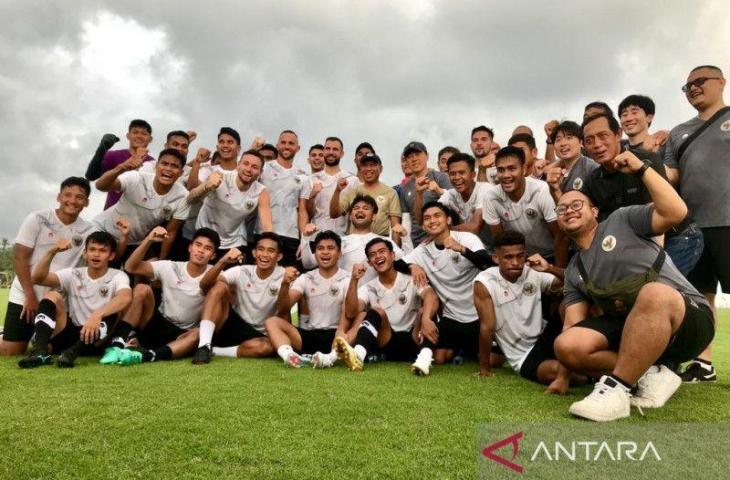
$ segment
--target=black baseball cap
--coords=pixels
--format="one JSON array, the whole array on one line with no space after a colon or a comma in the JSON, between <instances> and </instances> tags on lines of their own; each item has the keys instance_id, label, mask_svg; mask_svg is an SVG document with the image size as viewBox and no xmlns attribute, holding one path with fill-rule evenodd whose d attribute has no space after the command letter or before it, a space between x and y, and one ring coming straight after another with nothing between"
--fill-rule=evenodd
<instances>
[{"instance_id":1,"label":"black baseball cap","mask_svg":"<svg viewBox=\"0 0 730 480\"><path fill-rule=\"evenodd\" d=\"M380 158L377 154L369 154L371 153L364 155L360 160L361 165L367 162L373 162L382 165L382 162Z\"/></svg>"},{"instance_id":2,"label":"black baseball cap","mask_svg":"<svg viewBox=\"0 0 730 480\"><path fill-rule=\"evenodd\" d=\"M406 145L403 151L403 155L406 156L413 152L418 152L427 153L427 149L423 143L416 141L412 141Z\"/></svg>"}]
</instances>

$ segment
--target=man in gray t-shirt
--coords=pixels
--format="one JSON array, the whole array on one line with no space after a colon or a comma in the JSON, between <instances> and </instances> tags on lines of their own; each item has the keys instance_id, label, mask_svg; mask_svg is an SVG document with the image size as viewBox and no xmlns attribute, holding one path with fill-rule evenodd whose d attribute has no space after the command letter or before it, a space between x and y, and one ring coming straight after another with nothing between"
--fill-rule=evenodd
<instances>
[{"instance_id":1,"label":"man in gray t-shirt","mask_svg":"<svg viewBox=\"0 0 730 480\"><path fill-rule=\"evenodd\" d=\"M686 205L668 182L658 172L627 150L614 159L615 170L640 177L655 204L620 208L601 223L597 223L598 210L584 193L574 190L562 195L556 208L559 226L578 248L565 273L565 315L563 332L555 342L556 356L567 368L590 376L601 377L588 397L570 406L573 415L597 421L609 421L629 416L631 406L660 408L681 385L681 378L663 364L690 360L709 344L714 334L711 308L702 295L683 277L658 245L652 239L682 221L687 213ZM556 379L550 390L558 392L567 387L567 370ZM638 389L633 396L628 393L635 384ZM597 309L601 311L599 317L590 314Z\"/></svg>"},{"instance_id":2,"label":"man in gray t-shirt","mask_svg":"<svg viewBox=\"0 0 730 480\"><path fill-rule=\"evenodd\" d=\"M730 162L730 109L726 108L723 98L723 92L726 81L721 70L712 66L701 66L692 70L683 88L688 102L698 111L698 116L673 128L665 145L663 155L669 181L676 186L687 205L694 221L701 228L704 239L704 249L700 258L688 276L689 280L713 305L718 282L723 292L730 292L730 253L726 247L730 242ZM711 362L712 357L709 348L686 368L681 378L686 382L715 382L717 377ZM705 125L705 129L685 149L680 157L679 150L689 137Z\"/></svg>"}]
</instances>

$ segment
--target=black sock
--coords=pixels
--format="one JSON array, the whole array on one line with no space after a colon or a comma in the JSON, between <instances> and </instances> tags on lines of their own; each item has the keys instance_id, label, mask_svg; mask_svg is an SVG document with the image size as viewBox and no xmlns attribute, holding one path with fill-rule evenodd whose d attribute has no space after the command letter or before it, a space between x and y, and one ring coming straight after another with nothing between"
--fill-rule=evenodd
<instances>
[{"instance_id":1,"label":"black sock","mask_svg":"<svg viewBox=\"0 0 730 480\"><path fill-rule=\"evenodd\" d=\"M155 359L159 361L168 360L172 360L173 354L171 349L168 345L164 345L156 349L154 349Z\"/></svg>"},{"instance_id":2,"label":"black sock","mask_svg":"<svg viewBox=\"0 0 730 480\"><path fill-rule=\"evenodd\" d=\"M366 314L361 325L358 330L355 341L355 345L360 345L370 352L377 348L377 336L382 323L382 319L377 311L370 309Z\"/></svg>"},{"instance_id":3,"label":"black sock","mask_svg":"<svg viewBox=\"0 0 730 480\"><path fill-rule=\"evenodd\" d=\"M629 383L614 374L608 375L610 379L611 378L628 389L631 390L633 386Z\"/></svg>"},{"instance_id":4,"label":"black sock","mask_svg":"<svg viewBox=\"0 0 730 480\"><path fill-rule=\"evenodd\" d=\"M128 337L134 327L125 321L123 320L119 320L114 327L110 335L112 336L111 346L115 346L121 348L125 348Z\"/></svg>"},{"instance_id":5,"label":"black sock","mask_svg":"<svg viewBox=\"0 0 730 480\"><path fill-rule=\"evenodd\" d=\"M55 326L56 308L55 303L48 299L42 299L38 308L38 314L36 315L34 327L34 349L38 352L47 353L48 349L48 345L54 329L55 328L42 319L47 319Z\"/></svg>"},{"instance_id":6,"label":"black sock","mask_svg":"<svg viewBox=\"0 0 730 480\"><path fill-rule=\"evenodd\" d=\"M434 350L436 349L436 345L425 337L422 337L421 348L431 348L429 349Z\"/></svg>"}]
</instances>

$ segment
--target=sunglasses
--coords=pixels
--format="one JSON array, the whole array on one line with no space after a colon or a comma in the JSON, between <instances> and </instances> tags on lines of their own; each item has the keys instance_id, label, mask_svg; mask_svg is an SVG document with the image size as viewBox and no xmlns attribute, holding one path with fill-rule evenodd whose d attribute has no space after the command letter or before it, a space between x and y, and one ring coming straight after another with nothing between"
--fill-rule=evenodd
<instances>
[{"instance_id":1,"label":"sunglasses","mask_svg":"<svg viewBox=\"0 0 730 480\"><path fill-rule=\"evenodd\" d=\"M716 79L720 79L723 77L700 77L696 79L687 83L681 87L681 90L686 93L690 90L692 86L701 87L706 81Z\"/></svg>"}]
</instances>

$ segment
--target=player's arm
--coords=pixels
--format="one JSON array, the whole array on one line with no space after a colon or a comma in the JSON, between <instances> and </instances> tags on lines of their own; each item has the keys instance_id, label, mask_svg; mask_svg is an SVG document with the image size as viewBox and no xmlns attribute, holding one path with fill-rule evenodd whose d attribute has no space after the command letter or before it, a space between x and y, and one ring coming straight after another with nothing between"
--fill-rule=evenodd
<instances>
[{"instance_id":1,"label":"player's arm","mask_svg":"<svg viewBox=\"0 0 730 480\"><path fill-rule=\"evenodd\" d=\"M481 248L473 250L462 244L452 237L450 236L444 240L444 247L456 252L459 253L473 264L480 269L484 269L493 264L491 257L485 248Z\"/></svg>"},{"instance_id":2,"label":"player's arm","mask_svg":"<svg viewBox=\"0 0 730 480\"><path fill-rule=\"evenodd\" d=\"M366 271L366 266L360 262L353 265L349 283L345 298L344 306L345 316L350 320L355 318L365 307L364 302L361 301L358 296L359 281Z\"/></svg>"},{"instance_id":3,"label":"player's arm","mask_svg":"<svg viewBox=\"0 0 730 480\"><path fill-rule=\"evenodd\" d=\"M190 164L191 168L186 185L187 189L191 191L200 185L199 174L200 168L202 164L210 159L210 150L203 148L199 148L195 158Z\"/></svg>"},{"instance_id":4,"label":"player's arm","mask_svg":"<svg viewBox=\"0 0 730 480\"><path fill-rule=\"evenodd\" d=\"M262 232L269 232L273 231L273 225L270 195L268 189L261 191L258 202L258 218L260 227Z\"/></svg>"},{"instance_id":5,"label":"player's arm","mask_svg":"<svg viewBox=\"0 0 730 480\"><path fill-rule=\"evenodd\" d=\"M281 318L290 318L290 311L293 304L301 298L301 293L297 291L291 291L290 289L291 283L295 281L299 274L298 270L293 267L286 267L277 298L276 307L277 312L276 315Z\"/></svg>"},{"instance_id":6,"label":"player's arm","mask_svg":"<svg viewBox=\"0 0 730 480\"><path fill-rule=\"evenodd\" d=\"M172 218L174 219L169 220L165 228L167 234L162 241L160 255L160 259L165 259L168 257L174 243L175 239L178 234L180 229L184 223L183 220Z\"/></svg>"},{"instance_id":7,"label":"player's arm","mask_svg":"<svg viewBox=\"0 0 730 480\"><path fill-rule=\"evenodd\" d=\"M89 344L99 339L100 335L99 327L102 320L106 317L114 315L124 310L131 304L132 298L132 291L127 285L127 288L119 289L109 302L99 309L93 312L86 320L80 331L80 339L86 343ZM109 324L109 329L113 326Z\"/></svg>"},{"instance_id":8,"label":"player's arm","mask_svg":"<svg viewBox=\"0 0 730 480\"><path fill-rule=\"evenodd\" d=\"M424 196L429 187L429 180L427 176L419 178L415 180L415 185L416 189L414 203L414 219L418 225L422 225L422 211ZM401 210L405 211L404 206Z\"/></svg>"},{"instance_id":9,"label":"player's arm","mask_svg":"<svg viewBox=\"0 0 730 480\"><path fill-rule=\"evenodd\" d=\"M546 136L546 143L545 160L548 162L552 162L555 160L554 145L551 139L553 130L560 124L557 120L551 120L545 124L544 128Z\"/></svg>"},{"instance_id":10,"label":"player's arm","mask_svg":"<svg viewBox=\"0 0 730 480\"><path fill-rule=\"evenodd\" d=\"M452 227L452 230L457 231L463 231L472 233L478 235L481 231L485 223L483 219L482 209L478 207L472 215L468 220L456 226Z\"/></svg>"},{"instance_id":11,"label":"player's arm","mask_svg":"<svg viewBox=\"0 0 730 480\"><path fill-rule=\"evenodd\" d=\"M347 186L348 182L345 178L340 178L336 186L330 201L330 217L334 219L339 217L343 215L343 209L340 203L340 199L341 193Z\"/></svg>"},{"instance_id":12,"label":"player's arm","mask_svg":"<svg viewBox=\"0 0 730 480\"><path fill-rule=\"evenodd\" d=\"M315 202L317 195L321 192L322 188L322 182L312 182L312 186L311 191L309 197L306 202L307 210L310 218L314 217L316 209Z\"/></svg>"},{"instance_id":13,"label":"player's arm","mask_svg":"<svg viewBox=\"0 0 730 480\"><path fill-rule=\"evenodd\" d=\"M562 288L564 283L564 277L565 269L548 263L540 254L533 254L527 258L528 265L534 270L539 272L548 273L555 277L549 288L550 293L556 294L562 292Z\"/></svg>"},{"instance_id":14,"label":"player's arm","mask_svg":"<svg viewBox=\"0 0 730 480\"><path fill-rule=\"evenodd\" d=\"M188 204L196 203L201 201L210 193L216 190L222 182L223 176L218 172L214 172L202 183L200 183L190 191L186 200Z\"/></svg>"},{"instance_id":15,"label":"player's arm","mask_svg":"<svg viewBox=\"0 0 730 480\"><path fill-rule=\"evenodd\" d=\"M95 185L97 189L103 192L114 191L121 191L122 185L118 178L123 173L129 171L138 169L142 164L143 160L147 153L147 149L138 149L138 151L125 161L112 169L106 172L96 181Z\"/></svg>"},{"instance_id":16,"label":"player's arm","mask_svg":"<svg viewBox=\"0 0 730 480\"><path fill-rule=\"evenodd\" d=\"M438 343L439 332L434 320L439 308L439 302L438 297L432 288L429 286L422 290L421 295L422 304L421 315L415 329L421 337L425 338L435 345Z\"/></svg>"},{"instance_id":17,"label":"player's arm","mask_svg":"<svg viewBox=\"0 0 730 480\"><path fill-rule=\"evenodd\" d=\"M36 314L39 302L33 289L34 282L31 277L30 261L34 248L28 247L16 242L13 248L12 261L14 272L20 283L24 293L25 299L21 314L21 318L26 317L28 321L32 320Z\"/></svg>"},{"instance_id":18,"label":"player's arm","mask_svg":"<svg viewBox=\"0 0 730 480\"><path fill-rule=\"evenodd\" d=\"M303 232L307 224L309 224L310 218L307 208L307 200L303 198L299 198L298 201L297 215L298 219L298 224L299 232Z\"/></svg>"},{"instance_id":19,"label":"player's arm","mask_svg":"<svg viewBox=\"0 0 730 480\"><path fill-rule=\"evenodd\" d=\"M130 274L143 276L147 278L154 278L154 271L151 262L145 261L144 259L151 246L155 243L163 241L167 235L167 231L162 226L158 226L153 229L136 249L132 253L125 263L124 268Z\"/></svg>"},{"instance_id":20,"label":"player's arm","mask_svg":"<svg viewBox=\"0 0 730 480\"><path fill-rule=\"evenodd\" d=\"M221 274L226 266L237 263L242 263L243 259L243 254L236 248L232 248L222 257L216 262L214 266L207 271L201 279L199 285L201 290L206 292L212 288L218 280L225 282L227 284L226 280Z\"/></svg>"},{"instance_id":21,"label":"player's arm","mask_svg":"<svg viewBox=\"0 0 730 480\"><path fill-rule=\"evenodd\" d=\"M676 168L669 167L664 165L666 177L668 182L675 187L677 187L679 183L680 177L680 170Z\"/></svg>"},{"instance_id":22,"label":"player's arm","mask_svg":"<svg viewBox=\"0 0 730 480\"><path fill-rule=\"evenodd\" d=\"M553 238L553 246L555 261L558 266L565 267L568 262L569 239L560 229L556 221L546 223Z\"/></svg>"},{"instance_id":23,"label":"player's arm","mask_svg":"<svg viewBox=\"0 0 730 480\"><path fill-rule=\"evenodd\" d=\"M40 260L36 265L31 275L32 283L53 288L59 287L60 283L57 275L50 271L50 266L56 254L67 250L71 248L71 242L67 239L60 239L54 243L54 245L48 249Z\"/></svg>"},{"instance_id":24,"label":"player's arm","mask_svg":"<svg viewBox=\"0 0 730 480\"><path fill-rule=\"evenodd\" d=\"M496 321L492 299L487 289L480 281L474 282L474 303L480 320L479 343L479 377L492 376L489 365L492 343L496 326Z\"/></svg>"},{"instance_id":25,"label":"player's arm","mask_svg":"<svg viewBox=\"0 0 730 480\"><path fill-rule=\"evenodd\" d=\"M503 230L501 223L499 223L495 225L489 225L490 233L491 231L492 238L496 238L496 236L500 234Z\"/></svg>"}]
</instances>

